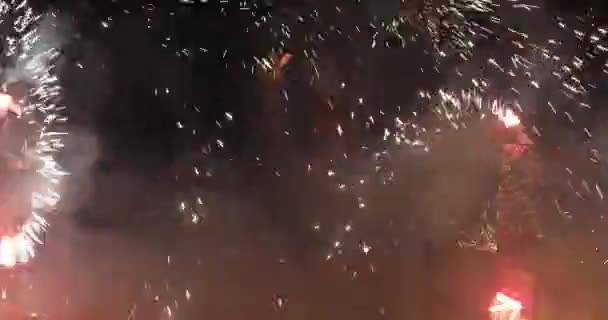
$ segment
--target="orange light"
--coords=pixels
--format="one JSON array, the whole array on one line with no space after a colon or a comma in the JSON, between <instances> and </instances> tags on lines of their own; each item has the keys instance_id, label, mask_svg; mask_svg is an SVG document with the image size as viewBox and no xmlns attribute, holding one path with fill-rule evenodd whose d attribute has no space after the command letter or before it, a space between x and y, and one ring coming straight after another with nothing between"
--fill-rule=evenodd
<instances>
[{"instance_id":1,"label":"orange light","mask_svg":"<svg viewBox=\"0 0 608 320\"><path fill-rule=\"evenodd\" d=\"M293 54L286 52L280 58L278 64L279 69L283 69L290 61L293 56Z\"/></svg>"},{"instance_id":2,"label":"orange light","mask_svg":"<svg viewBox=\"0 0 608 320\"><path fill-rule=\"evenodd\" d=\"M498 292L495 298L496 304L489 308L490 312L513 311L518 311L524 308L521 302L502 293Z\"/></svg>"}]
</instances>

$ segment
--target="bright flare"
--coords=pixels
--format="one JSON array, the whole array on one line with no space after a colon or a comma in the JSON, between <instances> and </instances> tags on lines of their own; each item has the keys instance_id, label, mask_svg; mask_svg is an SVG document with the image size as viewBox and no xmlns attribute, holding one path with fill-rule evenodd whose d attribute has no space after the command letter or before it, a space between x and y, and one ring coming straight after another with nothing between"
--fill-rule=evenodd
<instances>
[{"instance_id":1,"label":"bright flare","mask_svg":"<svg viewBox=\"0 0 608 320\"><path fill-rule=\"evenodd\" d=\"M511 311L518 311L524 308L521 302L517 300L507 296L499 291L495 298L497 303L488 309L492 312Z\"/></svg>"},{"instance_id":2,"label":"bright flare","mask_svg":"<svg viewBox=\"0 0 608 320\"><path fill-rule=\"evenodd\" d=\"M12 267L16 265L17 261L17 257L15 245L15 241L12 237L8 236L4 236L0 238L0 267Z\"/></svg>"},{"instance_id":3,"label":"bright flare","mask_svg":"<svg viewBox=\"0 0 608 320\"><path fill-rule=\"evenodd\" d=\"M511 109L507 108L502 111L497 113L497 115L499 119L505 126L507 128L513 127L519 125L521 122L518 116Z\"/></svg>"}]
</instances>

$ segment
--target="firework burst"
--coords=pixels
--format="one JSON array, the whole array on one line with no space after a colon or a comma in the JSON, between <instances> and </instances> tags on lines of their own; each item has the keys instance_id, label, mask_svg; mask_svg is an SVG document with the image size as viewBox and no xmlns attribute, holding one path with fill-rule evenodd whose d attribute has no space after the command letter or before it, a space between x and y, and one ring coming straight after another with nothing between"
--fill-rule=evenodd
<instances>
[{"instance_id":1,"label":"firework burst","mask_svg":"<svg viewBox=\"0 0 608 320\"><path fill-rule=\"evenodd\" d=\"M67 134L61 128L66 119L63 106L59 104L61 88L57 76L56 63L59 56L59 51L51 37L56 16L52 13L38 14L24 1L1 1L0 6L0 27L4 32L1 40L2 50L0 57L2 61L2 85L4 97L14 97L14 104L19 106L20 113L14 118L9 118L10 125L3 134L7 135L8 144L3 152L14 155L20 164L15 182L25 187L11 187L12 197L25 204L17 210L5 210L1 213L12 218L3 219L11 225L2 226L3 230L9 230L0 240L0 265L8 267L29 261L35 254L35 246L43 243L43 236L49 225L45 216L55 208L60 198L60 182L67 173L61 169L55 159L59 151L63 148L62 137Z\"/></svg>"}]
</instances>

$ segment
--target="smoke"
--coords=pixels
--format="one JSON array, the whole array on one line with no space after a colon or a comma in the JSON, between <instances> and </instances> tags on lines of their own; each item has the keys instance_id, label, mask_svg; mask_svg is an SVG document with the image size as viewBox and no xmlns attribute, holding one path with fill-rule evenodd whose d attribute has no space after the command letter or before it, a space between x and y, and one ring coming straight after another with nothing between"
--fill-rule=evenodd
<instances>
[{"instance_id":1,"label":"smoke","mask_svg":"<svg viewBox=\"0 0 608 320\"><path fill-rule=\"evenodd\" d=\"M66 140L67 147L64 151L63 165L68 169L71 175L66 179L69 187L65 189L66 193L64 199L62 208L65 213L70 214L78 211L78 209L84 205L90 197L91 185L91 181L93 173L92 169L97 162L100 152L98 138L93 132L84 128L72 128L70 135Z\"/></svg>"}]
</instances>

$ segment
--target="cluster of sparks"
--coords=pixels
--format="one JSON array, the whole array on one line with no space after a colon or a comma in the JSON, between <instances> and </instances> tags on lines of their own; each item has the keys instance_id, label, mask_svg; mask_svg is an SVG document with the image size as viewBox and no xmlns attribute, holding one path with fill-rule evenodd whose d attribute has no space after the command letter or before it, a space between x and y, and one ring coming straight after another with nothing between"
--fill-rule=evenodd
<instances>
[{"instance_id":1,"label":"cluster of sparks","mask_svg":"<svg viewBox=\"0 0 608 320\"><path fill-rule=\"evenodd\" d=\"M3 228L17 232L3 235L0 240L0 266L9 267L28 262L35 256L35 247L43 243L44 235L49 226L45 216L55 208L60 198L60 181L67 174L56 161L57 153L63 148L62 139L67 133L63 131L61 124L65 123L64 108L59 101L61 90L55 65L60 53L53 40L45 38L53 34L49 31L41 28L53 28L54 13L38 14L28 5L27 1L18 0L0 1L0 28L2 28L2 50L1 58L5 63L2 71L4 96L12 96L22 112L15 121L28 128L29 133L23 139L23 155L33 166L36 178L28 192L22 195L25 202L30 202L31 213L2 212L1 215L26 215L19 226L3 226ZM12 85L27 89L22 92L11 92Z\"/></svg>"},{"instance_id":2,"label":"cluster of sparks","mask_svg":"<svg viewBox=\"0 0 608 320\"><path fill-rule=\"evenodd\" d=\"M410 1L414 9L405 8L392 19L381 21L374 19L356 24L339 26L327 22L324 15L332 17L345 15L352 3L323 10L314 8L287 8L282 11L260 14L254 3L241 10L253 22L245 28L247 33L270 38L271 42L264 55L243 58L238 66L228 66L247 70L265 89L263 101L274 116L280 117L290 112L289 71L292 64L304 63L310 72L305 82L320 94L329 113L338 113L337 108L330 96L348 95L348 117L335 123L332 137L321 136L319 143L332 139L346 139L350 131L360 130L374 142L360 141L360 154L369 155L365 172L353 172L339 166L343 163L359 161L362 156L345 152L328 155L318 162L305 164L301 169L311 175L318 174L339 192L350 194L361 213L354 213L339 226L325 226L311 219L311 228L316 231L330 229L329 249L326 257L327 261L345 252L347 235L357 228L358 218L374 210L366 201L373 180L388 185L394 177L388 159L399 159L407 151L433 152L433 140L438 134L448 130L466 130L470 118L497 117L507 127L524 126L541 141L547 137L558 137L557 148L574 148L567 140L585 141L589 160L597 164L603 164L598 140L594 138L589 120L592 107L593 94L604 89L598 86L607 72L608 29L596 25L593 16L566 18L548 16L539 2L525 4L523 0L438 0L434 1ZM431 74L439 79L449 79L438 88L418 88L419 95L412 107L367 105L367 97L348 90L351 84L327 64L325 46L330 38L343 40L364 54L370 50L424 50L434 62L432 70L420 70L421 74ZM220 134L198 140L203 160L192 164L193 179L206 179L214 174L204 166L214 154L226 148L226 141ZM597 199L603 204L604 198L600 181L590 182L565 167L567 185L579 199ZM205 222L205 192L179 202L179 211L194 223ZM50 160L44 172L52 183L63 174L49 156L57 147L56 135L47 132L40 142L41 159ZM53 113L59 108L51 103L56 94L54 80L48 79L40 89L48 96L35 96L43 102L30 109ZM175 51L178 57L210 54L207 48L180 48ZM227 112L215 122L220 131L230 126L239 113ZM44 220L34 221L23 230L37 230L24 236L29 243L36 239L33 235L45 228ZM177 127L195 136L199 136L198 124L184 120L177 123ZM358 239L353 247L366 256L373 248L366 239ZM536 123L535 116L547 114L552 117L550 125L560 125L559 131L554 131L544 123ZM293 129L279 123L273 134L290 137ZM556 209L563 215L572 215L561 199L554 199ZM542 20L542 28L520 28L527 20ZM396 49L382 36L400 39ZM272 164L272 174L281 179L282 170ZM218 53L217 61L223 61L229 53L227 49ZM167 37L162 44L162 48L172 49L171 38ZM263 166L264 154L255 159ZM155 8L143 7L147 12ZM568 137L558 136L564 131ZM499 301L511 305L515 302ZM363 1L356 6L366 6ZM48 69L42 74L49 76ZM59 119L53 116L51 122Z\"/></svg>"},{"instance_id":3,"label":"cluster of sparks","mask_svg":"<svg viewBox=\"0 0 608 320\"><path fill-rule=\"evenodd\" d=\"M365 116L354 108L350 120L356 122L363 116L362 125L366 128L384 125L382 139L429 152L434 134L446 126L452 129L466 128L464 121L472 115L495 115L508 127L521 125L521 117L527 120L526 127L540 139L553 133L534 123L533 115L547 113L555 114L554 123L566 118L571 126L560 129L569 136L579 136L578 141L593 141L591 129L575 121L575 112L586 118L591 108L589 95L596 87L590 79L586 83L580 79L584 73L587 79L601 77L588 69L605 57L605 28L596 25L592 15L571 19L549 16L541 10L540 3L525 3L521 1L424 1L425 9L419 10L421 3L414 5L414 13L403 12L390 21L370 23L372 29L371 48L379 46L378 35L386 31L397 35L406 50L408 41L417 42L431 41L430 55L436 60L433 70L426 70L453 80L440 84L447 89L433 90L421 89L419 108L416 112L398 115L394 121L387 120L387 111L379 109L378 114ZM272 79L277 81L276 74L282 72L293 55L304 57L309 62L312 72L311 86L321 81L323 62L319 53L323 48L323 40L333 34L351 39L364 38L363 25L347 26L323 25L322 13L314 9L307 16L296 11L289 16L294 21L285 21L285 15L273 22L273 16L260 18L255 26L260 28L260 20L270 25L269 31L276 36L279 48L271 52L290 52L282 56L274 54L267 58L254 59L261 68L273 75ZM302 52L294 53L285 49L296 35L291 31L306 23L314 25L308 34L299 35L308 43ZM520 30L522 16L528 17L538 15L544 24L540 30ZM365 210L365 196L355 189L369 178L357 179L351 185L360 208ZM345 179L335 178L339 170L331 169L326 174L332 181L347 180L351 174L342 170ZM382 143L374 158L394 150ZM421 117L431 110L441 121L429 121ZM340 137L344 134L345 123L336 123L336 132ZM354 97L353 105L364 105L365 97ZM317 90L326 95L336 91L325 86ZM338 90L349 85L332 78ZM342 238L332 241L334 249L342 247ZM343 229L349 233L353 228L350 218ZM564 141L558 141L557 147L572 148ZM595 188L599 197L604 199L598 181ZM283 89L284 104L289 104L288 93ZM382 170L376 164L376 170L367 174L376 175ZM335 167L335 159L330 159L327 167ZM571 169L566 169L572 180L576 179ZM335 6L338 15L347 10ZM348 185L340 183L337 189L344 190ZM346 34L348 26L355 34ZM445 39L438 36L442 31L445 35ZM483 42L492 42L490 48ZM402 107L395 106L398 114ZM362 144L363 149L371 146Z\"/></svg>"},{"instance_id":4,"label":"cluster of sparks","mask_svg":"<svg viewBox=\"0 0 608 320\"><path fill-rule=\"evenodd\" d=\"M288 7L261 14L254 3L242 8L243 15L251 17L253 22L246 27L246 32L271 38L269 55L243 59L239 67L250 71L268 92L263 93L270 98L264 101L274 113L289 113L290 96L286 76L295 60L308 64L310 73L309 83L322 97L345 93L350 84L327 65L323 57L327 55L324 48L329 39L342 39L364 54L365 50L418 50L413 44L429 45L425 52L435 61L433 69L419 71L450 79L439 90L422 88L415 108L394 107L393 111L379 108L370 112L364 96L351 96L350 123L335 122L335 133L339 138L349 134L345 128L360 128L373 138L372 129L380 127L383 132L375 145L361 142L361 149L371 152L372 170L361 175L339 168L338 164L358 157L347 153L325 159L322 165L307 164L303 169L312 174L321 168L327 168L324 174L339 192L350 190L360 210L373 210L366 206L365 184L381 173L385 184L392 178L386 159L399 152L404 146L431 152L433 137L441 130L466 128L465 120L473 115L492 115L498 117L507 128L524 124L538 139L555 133L536 124L533 116L546 113L554 114L552 123L564 124L560 130L568 136L595 144L590 128L574 120L577 114L585 119L591 111L590 93L599 90L593 79L601 79L602 75L592 70L605 56L607 30L595 24L593 15L566 18L549 16L539 2L475 0L450 0L446 1L406 1L407 5L390 20L371 19L365 22L340 25L329 23L331 17L346 15L352 4L337 5L329 9ZM202 222L204 195L199 194L194 201L184 200L179 206L181 212L188 213L194 223ZM331 246L333 251L341 252L345 233L352 232L355 219L351 218L339 227ZM221 136L211 141L205 140L205 157L213 157L213 150L224 150L225 144ZM238 114L228 113L216 123L220 129L226 127ZM205 179L204 163L196 163L193 168L196 178ZM541 20L542 28L522 28L526 19ZM396 36L400 41L396 49L389 42L383 42L382 37ZM179 122L178 127L198 135L196 129ZM358 248L367 253L372 247L359 240ZM283 126L276 134L290 136L291 129ZM569 181L578 179L571 169L567 168ZM603 200L602 189L596 182L596 194ZM558 147L569 148L564 138L557 143ZM329 98L329 112L337 112L334 104ZM313 221L313 230L320 230L322 225ZM228 50L223 50L220 60L225 58ZM275 168L274 173L280 177L280 168ZM359 2L359 6L366 7L366 2ZM187 49L180 49L179 56ZM356 46L363 43L369 46Z\"/></svg>"}]
</instances>

